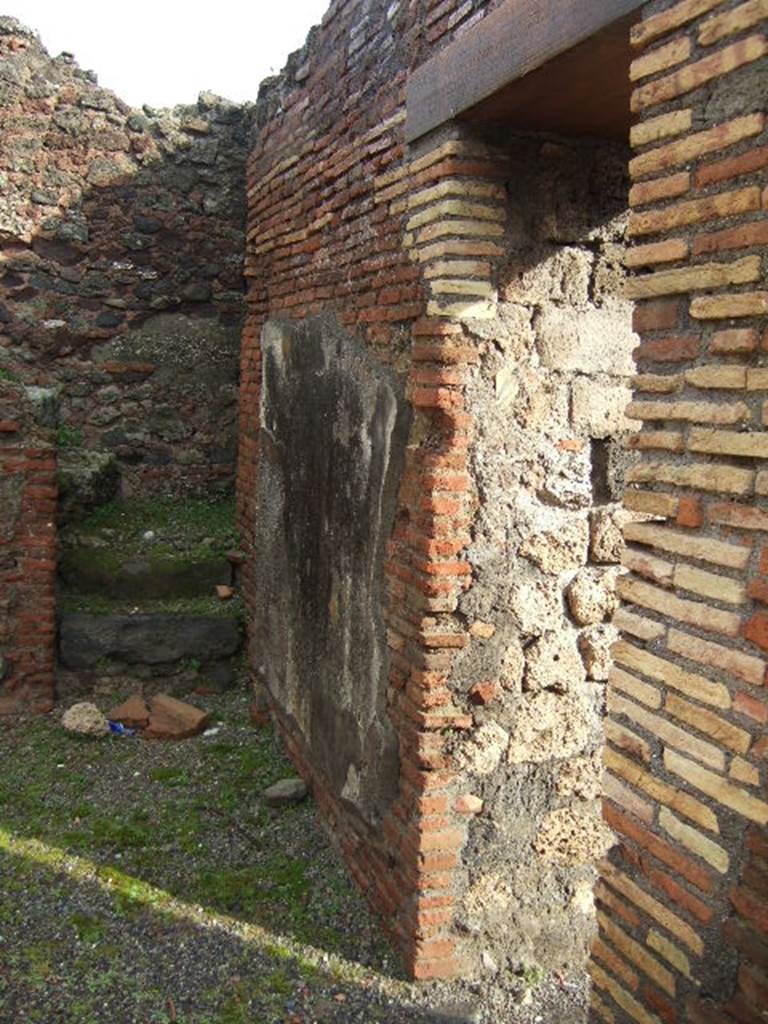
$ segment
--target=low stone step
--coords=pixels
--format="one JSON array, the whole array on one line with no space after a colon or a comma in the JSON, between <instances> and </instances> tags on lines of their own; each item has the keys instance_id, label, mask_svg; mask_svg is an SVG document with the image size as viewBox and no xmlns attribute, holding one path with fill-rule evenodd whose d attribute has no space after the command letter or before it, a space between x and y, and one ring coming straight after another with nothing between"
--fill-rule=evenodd
<instances>
[{"instance_id":1,"label":"low stone step","mask_svg":"<svg viewBox=\"0 0 768 1024\"><path fill-rule=\"evenodd\" d=\"M212 594L217 586L230 586L232 581L232 569L229 560L224 556L190 561L179 559L136 555L115 564L104 561L99 551L84 547L67 550L63 553L59 569L60 578L66 589L84 594L98 594L110 599L151 600L178 597L196 597Z\"/></svg>"},{"instance_id":2,"label":"low stone step","mask_svg":"<svg viewBox=\"0 0 768 1024\"><path fill-rule=\"evenodd\" d=\"M69 669L94 669L107 660L129 665L167 666L193 660L203 665L221 662L231 658L239 651L242 641L241 623L237 617L160 614L101 615L79 612L63 614L60 621L59 652L61 663Z\"/></svg>"}]
</instances>

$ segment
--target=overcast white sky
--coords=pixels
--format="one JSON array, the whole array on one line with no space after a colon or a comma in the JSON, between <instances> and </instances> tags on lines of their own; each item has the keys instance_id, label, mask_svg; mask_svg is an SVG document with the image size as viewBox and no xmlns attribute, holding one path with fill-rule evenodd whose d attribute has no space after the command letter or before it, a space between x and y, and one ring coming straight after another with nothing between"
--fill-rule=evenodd
<instances>
[{"instance_id":1,"label":"overcast white sky","mask_svg":"<svg viewBox=\"0 0 768 1024\"><path fill-rule=\"evenodd\" d=\"M321 19L331 0L215 0L211 3L180 2L176 0L130 0L126 4L80 0L0 0L0 13L13 16L39 32L47 49L54 57L63 51L73 52L81 68L95 71L102 86L112 89L131 105L169 106L195 101L200 90L209 90L234 100L255 100L260 80L281 70L289 53L301 46L311 26Z\"/></svg>"}]
</instances>

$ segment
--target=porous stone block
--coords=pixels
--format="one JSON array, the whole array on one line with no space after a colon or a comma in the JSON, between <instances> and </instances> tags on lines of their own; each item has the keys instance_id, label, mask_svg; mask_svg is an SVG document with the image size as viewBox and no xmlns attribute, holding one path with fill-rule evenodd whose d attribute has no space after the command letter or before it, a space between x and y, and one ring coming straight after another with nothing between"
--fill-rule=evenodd
<instances>
[{"instance_id":1,"label":"porous stone block","mask_svg":"<svg viewBox=\"0 0 768 1024\"><path fill-rule=\"evenodd\" d=\"M638 341L632 330L629 309L594 309L580 310L575 316L573 310L554 306L547 306L537 322L537 345L543 365L559 372L576 372L591 376L602 373L623 377L635 373L631 353Z\"/></svg>"},{"instance_id":2,"label":"porous stone block","mask_svg":"<svg viewBox=\"0 0 768 1024\"><path fill-rule=\"evenodd\" d=\"M582 566L586 560L589 526L586 519L574 517L564 520L556 531L535 534L525 540L520 548L520 554L527 558L539 567L545 573L556 574Z\"/></svg>"},{"instance_id":3,"label":"porous stone block","mask_svg":"<svg viewBox=\"0 0 768 1024\"><path fill-rule=\"evenodd\" d=\"M602 756L602 749L598 749L589 755L564 762L560 768L557 777L557 792L563 797L577 797L583 800L590 800L597 799L601 793L601 779L603 771Z\"/></svg>"},{"instance_id":4,"label":"porous stone block","mask_svg":"<svg viewBox=\"0 0 768 1024\"><path fill-rule=\"evenodd\" d=\"M482 776L491 774L499 766L506 751L509 739L508 733L495 722L488 722L474 730L466 741L457 751L455 757L458 767L472 774Z\"/></svg>"},{"instance_id":5,"label":"porous stone block","mask_svg":"<svg viewBox=\"0 0 768 1024\"><path fill-rule=\"evenodd\" d=\"M633 426L625 413L632 397L631 390L623 384L611 383L597 387L592 379L585 377L579 377L572 383L572 422L575 430L594 438L602 439L626 432Z\"/></svg>"},{"instance_id":6,"label":"porous stone block","mask_svg":"<svg viewBox=\"0 0 768 1024\"><path fill-rule=\"evenodd\" d=\"M534 842L534 849L546 859L565 864L580 863L591 864L605 855L615 841L613 833L600 819L595 810L592 814L585 813L584 807L565 807L551 812L544 820Z\"/></svg>"},{"instance_id":7,"label":"porous stone block","mask_svg":"<svg viewBox=\"0 0 768 1024\"><path fill-rule=\"evenodd\" d=\"M64 712L61 721L65 730L79 735L93 737L102 737L108 735L110 731L109 724L105 715L93 704L89 702L82 702L73 705Z\"/></svg>"},{"instance_id":8,"label":"porous stone block","mask_svg":"<svg viewBox=\"0 0 768 1024\"><path fill-rule=\"evenodd\" d=\"M576 636L564 629L547 633L538 638L528 649L524 688L529 691L538 690L552 690L562 693L578 687L584 678L584 669L576 641Z\"/></svg>"},{"instance_id":9,"label":"porous stone block","mask_svg":"<svg viewBox=\"0 0 768 1024\"><path fill-rule=\"evenodd\" d=\"M590 556L593 562L608 564L616 564L620 563L624 547L623 530L623 521L626 514L620 510L608 509L600 509L590 514Z\"/></svg>"},{"instance_id":10,"label":"porous stone block","mask_svg":"<svg viewBox=\"0 0 768 1024\"><path fill-rule=\"evenodd\" d=\"M586 568L577 575L569 586L566 593L568 606L576 622L580 625L590 625L598 623L610 617L619 603L615 592L616 584L616 571L609 571L600 572Z\"/></svg>"},{"instance_id":11,"label":"porous stone block","mask_svg":"<svg viewBox=\"0 0 768 1024\"><path fill-rule=\"evenodd\" d=\"M561 694L545 690L523 695L516 706L514 721L511 728L507 759L510 764L538 763L552 759L570 757L581 753L591 740L596 727L596 720L588 696L583 690Z\"/></svg>"},{"instance_id":12,"label":"porous stone block","mask_svg":"<svg viewBox=\"0 0 768 1024\"><path fill-rule=\"evenodd\" d=\"M578 646L588 678L597 681L604 681L608 680L612 663L611 650L619 635L618 629L608 623L602 623L585 629L580 635L578 641Z\"/></svg>"}]
</instances>

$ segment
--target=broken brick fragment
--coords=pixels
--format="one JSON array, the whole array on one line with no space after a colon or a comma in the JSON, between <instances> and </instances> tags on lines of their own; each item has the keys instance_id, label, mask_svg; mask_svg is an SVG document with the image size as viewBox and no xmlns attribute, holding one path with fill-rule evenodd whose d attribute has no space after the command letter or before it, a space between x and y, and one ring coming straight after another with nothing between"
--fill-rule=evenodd
<instances>
[{"instance_id":1,"label":"broken brick fragment","mask_svg":"<svg viewBox=\"0 0 768 1024\"><path fill-rule=\"evenodd\" d=\"M492 702L498 694L499 690L499 686L497 682L490 680L475 683L470 690L470 699L474 705L486 705Z\"/></svg>"},{"instance_id":2,"label":"broken brick fragment","mask_svg":"<svg viewBox=\"0 0 768 1024\"><path fill-rule=\"evenodd\" d=\"M164 694L160 694L150 698L150 713L149 720L145 733L147 737L159 739L185 739L198 734L204 730L210 721L210 714L182 701Z\"/></svg>"},{"instance_id":3,"label":"broken brick fragment","mask_svg":"<svg viewBox=\"0 0 768 1024\"><path fill-rule=\"evenodd\" d=\"M133 694L125 701L110 710L107 715L108 720L120 722L125 726L143 728L147 726L150 716L150 710L141 694Z\"/></svg>"}]
</instances>

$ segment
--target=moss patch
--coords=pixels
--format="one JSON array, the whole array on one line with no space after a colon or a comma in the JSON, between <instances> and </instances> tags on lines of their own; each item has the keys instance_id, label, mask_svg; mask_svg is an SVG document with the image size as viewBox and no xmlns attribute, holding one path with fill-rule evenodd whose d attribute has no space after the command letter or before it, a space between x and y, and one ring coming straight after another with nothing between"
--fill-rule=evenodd
<instances>
[{"instance_id":1,"label":"moss patch","mask_svg":"<svg viewBox=\"0 0 768 1024\"><path fill-rule=\"evenodd\" d=\"M100 506L78 524L77 533L82 539L100 542L95 545L88 545L105 566L121 563L129 558L140 554L158 562L170 559L199 560L221 556L239 542L234 526L235 509L234 498L229 497L212 500L197 498L176 499L165 495L149 499L119 499ZM151 543L144 539L148 531L155 535Z\"/></svg>"}]
</instances>

